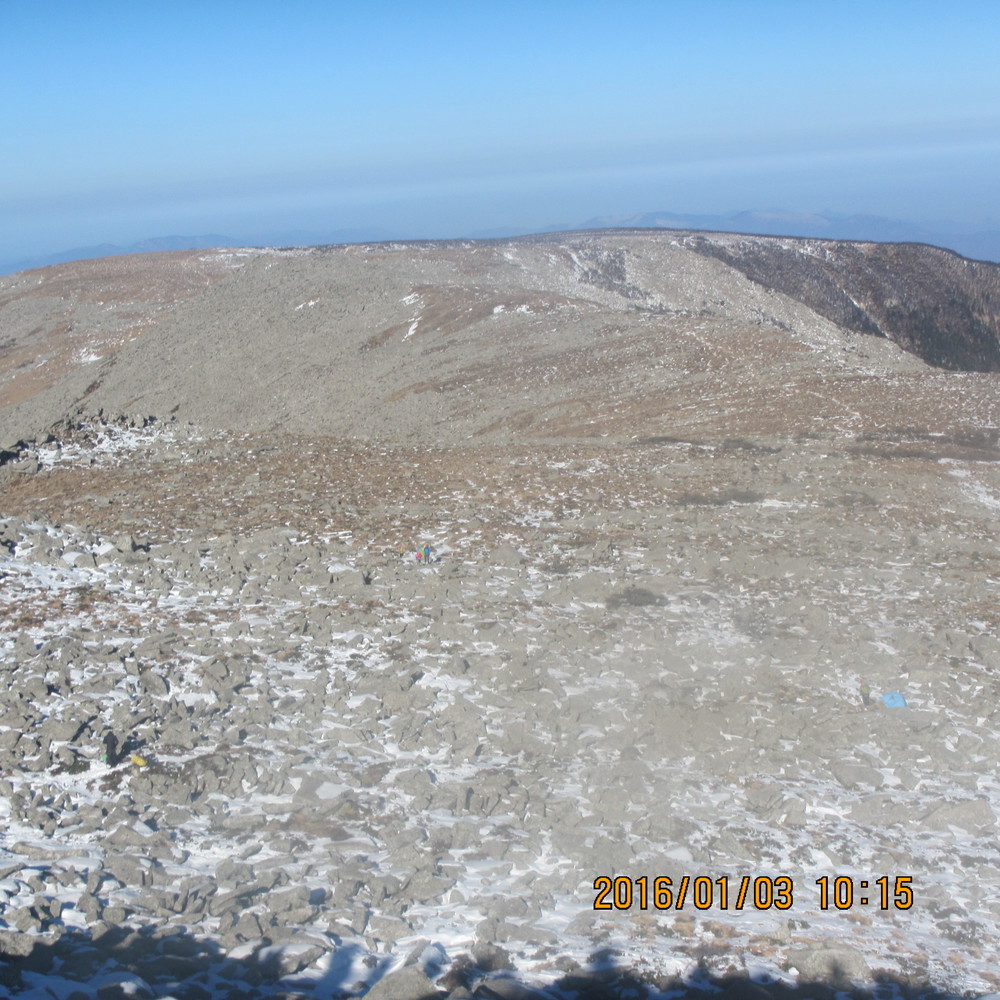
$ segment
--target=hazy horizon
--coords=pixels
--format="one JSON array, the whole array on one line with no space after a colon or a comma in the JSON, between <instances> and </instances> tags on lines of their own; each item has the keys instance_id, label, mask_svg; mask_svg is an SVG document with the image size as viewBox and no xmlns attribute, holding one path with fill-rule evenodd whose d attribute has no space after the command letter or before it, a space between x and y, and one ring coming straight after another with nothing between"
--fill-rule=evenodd
<instances>
[{"instance_id":1,"label":"hazy horizon","mask_svg":"<svg viewBox=\"0 0 1000 1000\"><path fill-rule=\"evenodd\" d=\"M721 215L749 208L876 215L926 224L945 218L976 229L1000 228L1000 76L994 68L1000 9L980 2L857 4L634 2L615 7L582 1L568 18L558 5L514 3L505 6L375 3L356 10L309 1L277 10L268 4L102 4L99 11L59 1L9 10L1 80L8 95L8 155L1 166L0 261L107 243L126 245L160 234L363 229L435 238L499 229L530 231L598 216L670 211Z\"/></svg>"}]
</instances>

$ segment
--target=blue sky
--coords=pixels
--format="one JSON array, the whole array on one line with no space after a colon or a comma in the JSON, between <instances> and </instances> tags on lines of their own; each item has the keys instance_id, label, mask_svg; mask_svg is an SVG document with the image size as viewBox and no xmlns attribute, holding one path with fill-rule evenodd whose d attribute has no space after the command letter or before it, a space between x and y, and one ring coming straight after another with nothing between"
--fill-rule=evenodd
<instances>
[{"instance_id":1,"label":"blue sky","mask_svg":"<svg viewBox=\"0 0 1000 1000\"><path fill-rule=\"evenodd\" d=\"M689 0L388 2L176 0L6 0L0 21L0 89L4 102L4 154L0 159L0 259L175 233L249 235L288 230L381 229L392 235L446 236L494 228L580 222L592 216L659 210L712 213L752 208L868 213L921 221L947 218L1000 228L1000 3L992 2Z\"/></svg>"}]
</instances>

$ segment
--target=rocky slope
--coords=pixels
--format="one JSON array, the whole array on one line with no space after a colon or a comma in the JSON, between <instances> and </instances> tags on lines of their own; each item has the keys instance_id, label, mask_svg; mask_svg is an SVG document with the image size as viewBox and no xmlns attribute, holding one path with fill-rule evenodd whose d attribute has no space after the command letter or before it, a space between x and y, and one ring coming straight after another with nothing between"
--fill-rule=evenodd
<instances>
[{"instance_id":1,"label":"rocky slope","mask_svg":"<svg viewBox=\"0 0 1000 1000\"><path fill-rule=\"evenodd\" d=\"M92 261L26 273L0 281L0 445L43 430L65 415L134 412L194 421L203 426L444 442L503 437L514 440L700 432L717 427L736 434L775 422L773 392L805 422L848 418L867 378L925 375L926 365L894 344L954 370L992 370L998 363L997 283L1000 265L975 264L934 248L844 244L675 233L623 232L465 244L378 244L308 250L184 253Z\"/></svg>"},{"instance_id":2,"label":"rocky slope","mask_svg":"<svg viewBox=\"0 0 1000 1000\"><path fill-rule=\"evenodd\" d=\"M60 270L10 279L3 335L18 352L30 335L43 364L15 364L4 383L7 450L0 486L0 990L137 996L281 995L419 997L639 996L645 991L768 996L997 991L992 945L1000 929L996 765L1000 474L998 375L935 369L885 338L855 333L703 252L648 234L576 235L565 240L179 255L136 262L131 278L99 262L81 285ZM595 878L672 878L670 906L633 904L595 911ZM791 906L736 904L743 879L763 894L792 880ZM823 904L816 879L852 877L850 905ZM125 748L121 760L103 761L109 733ZM889 877L885 908L874 880Z\"/></svg>"}]
</instances>

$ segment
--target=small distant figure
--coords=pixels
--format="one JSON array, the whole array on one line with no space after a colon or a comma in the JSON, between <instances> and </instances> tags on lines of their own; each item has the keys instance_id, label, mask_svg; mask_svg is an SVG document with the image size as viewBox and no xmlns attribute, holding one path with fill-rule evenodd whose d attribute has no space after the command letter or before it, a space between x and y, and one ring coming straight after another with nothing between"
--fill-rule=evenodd
<instances>
[{"instance_id":1,"label":"small distant figure","mask_svg":"<svg viewBox=\"0 0 1000 1000\"><path fill-rule=\"evenodd\" d=\"M431 549L429 545L425 545L422 550L423 556L423 561L427 563L431 562Z\"/></svg>"},{"instance_id":2,"label":"small distant figure","mask_svg":"<svg viewBox=\"0 0 1000 1000\"><path fill-rule=\"evenodd\" d=\"M860 689L860 693L863 705L868 706L871 700L871 689L867 683L862 683Z\"/></svg>"},{"instance_id":3,"label":"small distant figure","mask_svg":"<svg viewBox=\"0 0 1000 1000\"><path fill-rule=\"evenodd\" d=\"M105 762L112 767L116 766L120 761L119 741L113 732L108 732L105 736L103 741L105 748Z\"/></svg>"}]
</instances>

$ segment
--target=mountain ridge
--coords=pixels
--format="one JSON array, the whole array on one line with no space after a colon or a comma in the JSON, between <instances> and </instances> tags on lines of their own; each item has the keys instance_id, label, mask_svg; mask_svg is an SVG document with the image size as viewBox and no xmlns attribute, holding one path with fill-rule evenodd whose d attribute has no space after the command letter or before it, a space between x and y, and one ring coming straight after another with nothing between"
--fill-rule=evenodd
<instances>
[{"instance_id":1,"label":"mountain ridge","mask_svg":"<svg viewBox=\"0 0 1000 1000\"><path fill-rule=\"evenodd\" d=\"M923 224L866 214L814 213L796 213L779 210L743 210L722 214L691 214L657 211L626 216L600 216L589 219L579 229L615 228L659 228L795 238L816 238L854 242L897 242L918 243L951 250L963 256L996 262L1000 260L1000 230L981 229L950 222Z\"/></svg>"},{"instance_id":2,"label":"mountain ridge","mask_svg":"<svg viewBox=\"0 0 1000 1000\"><path fill-rule=\"evenodd\" d=\"M367 244L301 249L182 251L72 263L0 281L0 320L6 335L0 359L0 432L12 441L78 413L133 412L179 417L209 426L449 443L487 439L652 436L711 428L737 399L744 408L736 422L748 433L780 424L759 387L794 385L788 405L806 420L858 410L851 402L871 377L916 377L926 389L949 372L990 374L1000 370L1000 265L969 261L937 248L668 231L607 230L502 240Z\"/></svg>"},{"instance_id":3,"label":"mountain ridge","mask_svg":"<svg viewBox=\"0 0 1000 1000\"><path fill-rule=\"evenodd\" d=\"M504 239L530 235L598 229L641 228L691 230L752 235L770 235L797 238L812 237L847 241L916 242L948 249L972 259L1000 262L1000 229L987 229L946 221L923 224L868 214L810 213L752 209L719 214L699 214L658 211L631 214L595 216L581 223L552 223L538 228L497 226L473 230L451 238L462 239ZM197 249L338 244L421 240L418 236L371 227L355 227L313 231L297 229L253 233L242 237L219 234L152 236L127 245L106 243L0 262L0 276L71 261L148 252Z\"/></svg>"}]
</instances>

